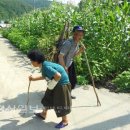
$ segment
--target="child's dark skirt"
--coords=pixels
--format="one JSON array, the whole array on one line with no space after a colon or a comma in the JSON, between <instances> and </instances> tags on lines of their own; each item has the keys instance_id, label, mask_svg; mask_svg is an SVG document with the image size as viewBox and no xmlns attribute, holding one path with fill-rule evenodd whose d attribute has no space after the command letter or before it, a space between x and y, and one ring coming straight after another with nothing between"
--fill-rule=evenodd
<instances>
[{"instance_id":1,"label":"child's dark skirt","mask_svg":"<svg viewBox=\"0 0 130 130\"><path fill-rule=\"evenodd\" d=\"M63 85L58 85L52 90L47 89L45 93L45 95L42 100L41 102L46 109L54 109L56 113L57 117L61 117L66 115L70 113L71 111L72 102L71 99L71 87L70 82L69 84Z\"/></svg>"}]
</instances>

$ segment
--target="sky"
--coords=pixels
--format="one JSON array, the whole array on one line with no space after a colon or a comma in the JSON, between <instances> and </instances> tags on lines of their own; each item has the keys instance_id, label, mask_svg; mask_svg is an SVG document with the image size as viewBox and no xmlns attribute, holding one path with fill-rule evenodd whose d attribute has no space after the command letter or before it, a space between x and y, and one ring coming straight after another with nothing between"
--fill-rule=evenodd
<instances>
[{"instance_id":1,"label":"sky","mask_svg":"<svg viewBox=\"0 0 130 130\"><path fill-rule=\"evenodd\" d=\"M57 0L57 1L65 3L70 2L74 4L75 5L76 5L82 0Z\"/></svg>"}]
</instances>

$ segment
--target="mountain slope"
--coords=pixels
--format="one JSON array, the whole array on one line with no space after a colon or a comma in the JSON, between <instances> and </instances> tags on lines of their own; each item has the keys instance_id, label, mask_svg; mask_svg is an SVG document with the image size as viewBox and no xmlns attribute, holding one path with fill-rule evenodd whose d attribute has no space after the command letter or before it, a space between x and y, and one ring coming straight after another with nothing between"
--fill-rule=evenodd
<instances>
[{"instance_id":1,"label":"mountain slope","mask_svg":"<svg viewBox=\"0 0 130 130\"><path fill-rule=\"evenodd\" d=\"M19 0L22 1L26 2L34 7L35 5L35 8L44 8L49 7L52 2L53 1L47 0Z\"/></svg>"},{"instance_id":2,"label":"mountain slope","mask_svg":"<svg viewBox=\"0 0 130 130\"><path fill-rule=\"evenodd\" d=\"M0 20L9 19L13 17L20 16L20 15L33 9L32 6L22 1L16 0L0 0Z\"/></svg>"},{"instance_id":3,"label":"mountain slope","mask_svg":"<svg viewBox=\"0 0 130 130\"><path fill-rule=\"evenodd\" d=\"M12 18L22 15L23 13L28 12L34 9L34 7L37 8L43 8L47 7L45 8L49 7L52 2L48 0L0 0L0 21L3 20L11 19Z\"/></svg>"}]
</instances>

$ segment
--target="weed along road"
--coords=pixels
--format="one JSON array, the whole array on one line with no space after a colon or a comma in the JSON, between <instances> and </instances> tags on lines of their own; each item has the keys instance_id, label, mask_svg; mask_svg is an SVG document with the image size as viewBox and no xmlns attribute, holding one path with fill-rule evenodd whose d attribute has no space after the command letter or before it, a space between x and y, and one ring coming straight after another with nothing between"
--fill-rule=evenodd
<instances>
[{"instance_id":1,"label":"weed along road","mask_svg":"<svg viewBox=\"0 0 130 130\"><path fill-rule=\"evenodd\" d=\"M29 111L24 115L22 115L21 109L26 103L27 97L28 77L32 72L32 67L29 61L25 55L21 53L18 49L12 46L7 39L0 37L0 130L53 130L56 123L60 121L56 116L53 110L49 111L47 119L44 121L36 118L33 114L34 111L38 111L42 110L41 100L44 95L46 88L46 82L44 81L33 82L31 85L30 92ZM73 92L77 97L73 102L72 108L72 112L69 116L70 124L64 129L67 130L130 130L130 94L120 94L112 93L105 89L101 89L97 90L97 91L102 104L101 108L96 106L96 98L91 85L88 90L84 90L82 86L76 88ZM36 71L34 75L38 75L38 71Z\"/></svg>"}]
</instances>

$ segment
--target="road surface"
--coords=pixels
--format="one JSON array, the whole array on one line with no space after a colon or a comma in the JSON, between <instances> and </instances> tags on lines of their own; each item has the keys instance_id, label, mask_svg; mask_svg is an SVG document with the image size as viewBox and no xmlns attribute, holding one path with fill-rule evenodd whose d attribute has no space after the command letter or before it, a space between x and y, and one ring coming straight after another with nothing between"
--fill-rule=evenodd
<instances>
[{"instance_id":1,"label":"road surface","mask_svg":"<svg viewBox=\"0 0 130 130\"><path fill-rule=\"evenodd\" d=\"M0 130L55 130L54 125L60 121L60 118L57 118L53 110L49 111L46 121L42 121L36 118L33 114L34 111L42 111L42 106L40 102L43 96L46 89L46 82L42 81L32 82L30 92L30 100L29 105L30 111L24 115L20 113L22 113L21 109L26 104L27 94L28 80L28 76L32 73L35 75L40 75L39 70L34 72L32 67L29 61L24 54L23 54L10 44L8 40L0 37ZM77 87L73 92L74 95L76 95L77 99L73 101L72 113L69 115L69 119L70 123L64 130L130 130L130 94L118 94L112 93L105 89L96 90L97 91L102 104L101 108L96 106L96 99L93 90L91 86L89 86L89 90L85 90L81 87Z\"/></svg>"}]
</instances>

